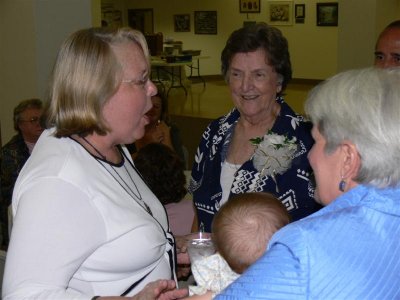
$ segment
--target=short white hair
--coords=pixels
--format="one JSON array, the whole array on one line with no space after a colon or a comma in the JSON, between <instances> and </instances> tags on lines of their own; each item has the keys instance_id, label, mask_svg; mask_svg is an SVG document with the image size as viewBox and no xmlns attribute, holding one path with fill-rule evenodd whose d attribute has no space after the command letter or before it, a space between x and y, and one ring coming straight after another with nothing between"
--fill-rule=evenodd
<instances>
[{"instance_id":1,"label":"short white hair","mask_svg":"<svg viewBox=\"0 0 400 300\"><path fill-rule=\"evenodd\" d=\"M398 186L400 181L400 72L400 68L390 69L367 68L358 70L352 70L341 73L325 81L312 90L305 104L305 112L327 141L325 152L330 152L336 149L342 141L349 140L355 144L361 158L361 166L356 181L362 184L368 184L380 187Z\"/></svg>"}]
</instances>

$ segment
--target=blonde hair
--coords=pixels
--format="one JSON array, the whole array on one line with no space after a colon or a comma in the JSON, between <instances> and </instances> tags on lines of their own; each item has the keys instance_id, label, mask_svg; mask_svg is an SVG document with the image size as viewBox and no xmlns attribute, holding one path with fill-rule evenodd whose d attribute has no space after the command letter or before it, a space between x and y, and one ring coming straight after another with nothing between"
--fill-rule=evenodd
<instances>
[{"instance_id":1,"label":"blonde hair","mask_svg":"<svg viewBox=\"0 0 400 300\"><path fill-rule=\"evenodd\" d=\"M77 31L67 38L61 46L52 74L52 84L49 95L49 104L47 114L47 127L55 127L55 136L63 137L75 134L86 135L95 132L103 136L109 131L102 115L102 109L105 104L118 89L122 79L122 67L112 50L112 46L132 42L136 43L142 50L149 67L149 52L145 38L141 32L128 28L111 29L107 28L90 28Z\"/></svg>"},{"instance_id":2,"label":"blonde hair","mask_svg":"<svg viewBox=\"0 0 400 300\"><path fill-rule=\"evenodd\" d=\"M271 194L263 192L238 194L232 197L225 203L214 217L212 225L212 237L217 250L235 272L241 274L265 252L269 240L275 232L290 222L290 217L286 209L283 205L276 197Z\"/></svg>"}]
</instances>

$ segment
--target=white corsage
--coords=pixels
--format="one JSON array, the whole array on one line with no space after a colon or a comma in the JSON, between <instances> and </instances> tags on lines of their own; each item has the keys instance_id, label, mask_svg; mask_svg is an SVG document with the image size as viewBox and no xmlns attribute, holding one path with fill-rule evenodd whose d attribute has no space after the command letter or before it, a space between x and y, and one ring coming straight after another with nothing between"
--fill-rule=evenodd
<instances>
[{"instance_id":1,"label":"white corsage","mask_svg":"<svg viewBox=\"0 0 400 300\"><path fill-rule=\"evenodd\" d=\"M275 175L285 173L291 166L293 156L297 149L296 138L294 137L290 139L286 136L276 134L269 130L268 133L262 137L258 137L250 140L251 143L256 146L253 158L254 167L260 172L260 177L269 176L273 179L276 185L276 191L279 192L276 180Z\"/></svg>"}]
</instances>

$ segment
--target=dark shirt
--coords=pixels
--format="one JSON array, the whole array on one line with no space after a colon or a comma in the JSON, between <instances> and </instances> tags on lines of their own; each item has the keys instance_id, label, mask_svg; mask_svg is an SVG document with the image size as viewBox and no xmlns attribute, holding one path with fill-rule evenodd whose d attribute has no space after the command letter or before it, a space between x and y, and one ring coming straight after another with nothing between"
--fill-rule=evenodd
<instances>
[{"instance_id":1,"label":"dark shirt","mask_svg":"<svg viewBox=\"0 0 400 300\"><path fill-rule=\"evenodd\" d=\"M1 148L0 155L0 162L1 196L0 217L1 231L3 238L2 246L7 247L9 242L8 233L8 207L11 203L14 185L21 170L30 155L29 150L21 134L17 134L5 145Z\"/></svg>"},{"instance_id":2,"label":"dark shirt","mask_svg":"<svg viewBox=\"0 0 400 300\"><path fill-rule=\"evenodd\" d=\"M311 136L311 123L307 122L302 116L296 114L283 100L279 99L281 110L271 130L273 132L280 135L285 135L290 138L297 137L298 149L292 162L292 166L285 173L275 176L275 180L269 176L260 177L260 172L254 167L252 158L243 164L237 171L229 195L248 192L269 192L275 195L285 206L294 221L302 218L318 210L320 206L314 201L313 173L307 158L307 154L314 142ZM221 206L222 188L220 184L221 166L225 159L229 145L236 123L240 117L239 111L235 109L226 115L212 122L205 131L196 153L189 190L192 195L196 207L199 224L205 231L210 232L213 218Z\"/></svg>"}]
</instances>

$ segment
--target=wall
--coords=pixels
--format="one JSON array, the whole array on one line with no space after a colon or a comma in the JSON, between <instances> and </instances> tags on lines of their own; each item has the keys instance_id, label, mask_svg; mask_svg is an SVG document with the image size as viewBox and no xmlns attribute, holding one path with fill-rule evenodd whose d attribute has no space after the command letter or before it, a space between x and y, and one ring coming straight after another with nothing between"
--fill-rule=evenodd
<instances>
[{"instance_id":1,"label":"wall","mask_svg":"<svg viewBox=\"0 0 400 300\"><path fill-rule=\"evenodd\" d=\"M307 0L299 1L293 0L293 6L300 3L306 5L306 15L304 24L294 24L290 26L279 26L279 28L288 39L292 61L294 78L315 79L324 79L344 69L368 66L372 63L375 40L381 29L391 21L400 17L400 0L338 0L339 6L339 27L326 27L316 26L316 2L336 2L329 0ZM261 12L256 14L240 14L238 0L204 0L200 2L196 0L172 0L168 1L148 0L114 0L115 4L125 12L124 20L127 25L126 10L130 8L154 8L154 24L155 32L163 32L165 37L170 37L182 41L185 49L202 49L202 55L212 56L209 60L202 61L202 73L206 75L220 74L220 54L229 35L235 29L241 27L244 21L267 21L267 8L268 0L261 0ZM218 35L194 35L194 14L195 10L216 10L218 15ZM191 14L191 33L173 32L173 14ZM103 0L104 1L113 2L113 0Z\"/></svg>"},{"instance_id":2,"label":"wall","mask_svg":"<svg viewBox=\"0 0 400 300\"><path fill-rule=\"evenodd\" d=\"M44 99L48 84L48 79L59 47L63 39L72 32L80 28L92 26L92 12L96 10L92 3L97 2L97 6L100 7L100 0L0 0L0 66L0 92L1 106L0 115L3 146L15 133L12 122L13 108L23 99L37 97ZM99 25L100 17L96 17ZM100 13L99 7L96 12Z\"/></svg>"},{"instance_id":3,"label":"wall","mask_svg":"<svg viewBox=\"0 0 400 300\"><path fill-rule=\"evenodd\" d=\"M374 58L373 54L377 37L387 24L396 19L399 19L400 13L400 0L382 0L378 1L370 0L353 0L351 1L341 1L339 10L341 26L339 28L338 51L338 71L354 68L366 67L373 64Z\"/></svg>"},{"instance_id":4,"label":"wall","mask_svg":"<svg viewBox=\"0 0 400 300\"><path fill-rule=\"evenodd\" d=\"M40 0L35 2L34 12L35 14L36 38L36 50L37 74L36 78L39 95L43 98L47 90L49 78L58 50L63 40L71 33L82 28L90 27L92 25L91 20L91 0L84 1L78 0ZM64 12L60 15L60 11ZM48 25L51 21L51 26Z\"/></svg>"},{"instance_id":5,"label":"wall","mask_svg":"<svg viewBox=\"0 0 400 300\"><path fill-rule=\"evenodd\" d=\"M12 116L13 109L20 99L35 97L39 95L36 77L37 73L36 50L36 45L35 41L36 35L36 28L34 20L34 3L31 1L17 0L2 0L0 3L0 62L0 98L1 104L0 115L2 135L2 144L9 140L14 131L13 129Z\"/></svg>"},{"instance_id":6,"label":"wall","mask_svg":"<svg viewBox=\"0 0 400 300\"><path fill-rule=\"evenodd\" d=\"M119 5L125 9L134 8L154 8L154 24L155 32L163 32L164 37L171 37L176 40L182 41L184 49L202 49L202 55L210 56L210 59L201 61L202 73L206 75L220 74L220 54L230 33L243 25L243 21L267 21L267 0L261 0L261 12L245 14L239 12L239 4L237 0L204 0L200 2L196 0L173 0L169 1L147 0L126 0L123 5L119 0ZM288 38L295 78L323 79L335 73L337 66L337 27L315 27L316 21L315 0L308 1L293 2L293 6L297 3L306 3L306 16L304 24L294 24L290 26L279 26L283 33ZM218 35L194 35L194 14L195 10L216 10L218 18ZM173 14L191 14L191 32L173 32Z\"/></svg>"},{"instance_id":7,"label":"wall","mask_svg":"<svg viewBox=\"0 0 400 300\"><path fill-rule=\"evenodd\" d=\"M376 19L375 14L376 10L376 1L368 0L354 0L350 1L342 1L340 5L341 26L339 30L339 38L338 42L344 46L339 48L338 57L339 58L338 71L340 71L352 68L357 68L369 66L373 64L373 50L376 37L375 33L376 27ZM354 20L368 20L368 22L354 22ZM363 7L364 9L360 11L359 7ZM365 51L365 49L369 49L369 51Z\"/></svg>"}]
</instances>

